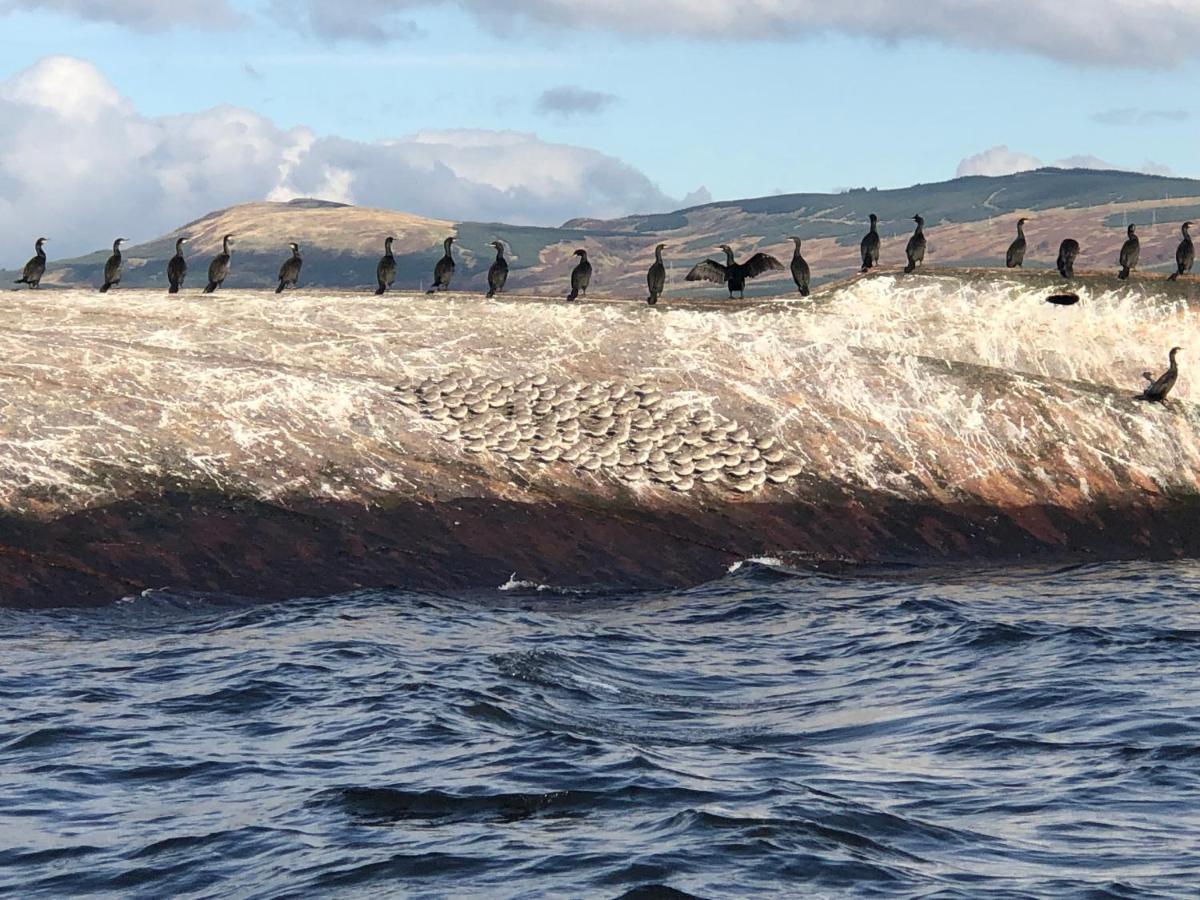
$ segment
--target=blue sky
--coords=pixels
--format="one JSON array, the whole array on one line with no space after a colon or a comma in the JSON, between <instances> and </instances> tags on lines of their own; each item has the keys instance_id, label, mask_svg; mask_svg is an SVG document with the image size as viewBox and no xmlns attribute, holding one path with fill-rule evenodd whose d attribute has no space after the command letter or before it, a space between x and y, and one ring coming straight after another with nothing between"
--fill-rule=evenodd
<instances>
[{"instance_id":1,"label":"blue sky","mask_svg":"<svg viewBox=\"0 0 1200 900\"><path fill-rule=\"evenodd\" d=\"M283 132L301 125L318 137L372 145L425 131L526 131L547 144L585 148L626 164L650 183L616 188L606 202L577 214L620 214L640 204L669 207L702 186L718 199L855 186L898 186L953 177L964 159L1004 144L1012 153L979 161L985 172L1023 154L1046 163L1085 155L1119 166L1200 175L1194 146L1200 134L1189 87L1200 83L1200 54L1190 55L1185 39L1200 37L1200 11L1184 13L1163 0L1100 0L1089 19L1126 14L1140 16L1132 39L1084 20L1047 42L1043 31L1061 25L1059 3L1031 2L1025 24L988 29L990 0L885 4L886 9L945 7L940 17L912 27L903 17L864 31L803 0L752 0L794 17L773 30L752 27L730 40L707 34L710 4L678 0L658 4L637 30L652 27L663 35L649 39L605 27L604 3L575 6L576 0L529 0L527 16L500 23L476 2L339 3L299 0L285 8L293 20L308 10L334 24L289 27L272 14L269 1L233 3L227 26L211 27L216 5L194 0L165 5L145 0L46 0L37 4L0 0L5 43L0 82L12 80L49 57L64 56L92 64L139 121L196 114L225 104L247 109ZM587 201L585 192L548 200L514 199L510 218L497 197L486 211L498 218L546 222ZM602 94L591 111L566 116L538 110L542 92L566 87ZM373 20L370 9L390 9L395 39L345 37L344 30ZM459 205L439 211L429 196L412 196L418 214L466 217ZM163 217L182 215L205 198L197 188L181 203L166 203ZM341 147L335 168L384 163ZM158 153L150 152L125 164L148 175ZM606 4L614 19L641 8L630 0ZM377 191L407 199L402 185L376 179ZM348 199L375 205L398 205L387 197L360 196L365 186ZM489 180L462 163L454 171L475 182ZM199 153L220 154L222 143L210 135ZM78 79L70 76L45 89L70 92ZM537 161L521 185L539 191ZM234 199L215 192L211 207ZM321 187L312 177L294 189ZM1159 27L1173 33L1156 44Z\"/></svg>"}]
</instances>

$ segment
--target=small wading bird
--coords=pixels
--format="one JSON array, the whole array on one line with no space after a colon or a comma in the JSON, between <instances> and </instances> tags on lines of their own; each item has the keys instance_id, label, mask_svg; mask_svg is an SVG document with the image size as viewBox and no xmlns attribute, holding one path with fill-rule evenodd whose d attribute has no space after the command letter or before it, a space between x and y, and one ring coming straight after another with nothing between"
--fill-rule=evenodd
<instances>
[{"instance_id":1,"label":"small wading bird","mask_svg":"<svg viewBox=\"0 0 1200 900\"><path fill-rule=\"evenodd\" d=\"M288 243L293 255L282 264L279 274L279 282L275 293L280 294L287 288L296 288L303 264L298 243Z\"/></svg>"},{"instance_id":2,"label":"small wading bird","mask_svg":"<svg viewBox=\"0 0 1200 900\"><path fill-rule=\"evenodd\" d=\"M665 289L666 277L666 270L662 255L666 245L658 244L655 249L655 261L648 270L647 279L649 294L647 301L648 305L655 306Z\"/></svg>"},{"instance_id":3,"label":"small wading bird","mask_svg":"<svg viewBox=\"0 0 1200 900\"><path fill-rule=\"evenodd\" d=\"M188 267L183 252L183 246L188 239L181 237L176 240L175 254L168 263L167 274L170 294L177 294L183 286L186 276Z\"/></svg>"},{"instance_id":4,"label":"small wading bird","mask_svg":"<svg viewBox=\"0 0 1200 900\"><path fill-rule=\"evenodd\" d=\"M1066 239L1061 243L1057 263L1057 267L1060 274L1063 278L1070 279L1074 277L1073 266L1080 252L1079 242L1073 239Z\"/></svg>"},{"instance_id":5,"label":"small wading bird","mask_svg":"<svg viewBox=\"0 0 1200 900\"><path fill-rule=\"evenodd\" d=\"M906 253L908 264L904 270L906 274L912 274L919 266L923 266L924 259L927 247L927 242L924 232L924 220L920 215L916 215L912 218L916 224L916 228L906 247Z\"/></svg>"},{"instance_id":6,"label":"small wading bird","mask_svg":"<svg viewBox=\"0 0 1200 900\"><path fill-rule=\"evenodd\" d=\"M860 246L862 264L861 273L867 273L871 269L878 265L881 245L881 240L878 231L878 216L872 212L870 216L870 226L869 231L862 240Z\"/></svg>"},{"instance_id":7,"label":"small wading bird","mask_svg":"<svg viewBox=\"0 0 1200 900\"><path fill-rule=\"evenodd\" d=\"M204 290L204 294L211 294L221 286L228 276L231 266L231 246L234 235L228 234L223 237L222 246L222 252L215 257L211 262L208 269L208 282Z\"/></svg>"},{"instance_id":8,"label":"small wading bird","mask_svg":"<svg viewBox=\"0 0 1200 900\"><path fill-rule=\"evenodd\" d=\"M1179 371L1176 356L1183 348L1176 347L1170 350L1168 371L1155 380L1150 372L1143 373L1143 377L1150 382L1139 399L1151 402L1164 402L1175 386L1178 379Z\"/></svg>"},{"instance_id":9,"label":"small wading bird","mask_svg":"<svg viewBox=\"0 0 1200 900\"><path fill-rule=\"evenodd\" d=\"M1137 267L1140 256L1140 241L1136 234L1136 225L1130 224L1127 229L1127 238L1121 250L1119 258L1120 270L1117 278L1127 280L1133 270Z\"/></svg>"},{"instance_id":10,"label":"small wading bird","mask_svg":"<svg viewBox=\"0 0 1200 900\"><path fill-rule=\"evenodd\" d=\"M433 285L426 293L431 294L448 289L456 267L452 254L452 246L457 239L453 237L447 237L443 243L445 253L435 266Z\"/></svg>"},{"instance_id":11,"label":"small wading bird","mask_svg":"<svg viewBox=\"0 0 1200 900\"><path fill-rule=\"evenodd\" d=\"M810 296L810 287L811 271L809 265L801 253L802 240L798 237L791 238L795 246L793 258L790 266L793 279L801 296L806 297Z\"/></svg>"},{"instance_id":12,"label":"small wading bird","mask_svg":"<svg viewBox=\"0 0 1200 900\"><path fill-rule=\"evenodd\" d=\"M572 302L576 301L581 296L586 296L592 275L592 267L588 259L587 251L583 249L575 250L573 255L580 257L580 261L573 269L571 275L571 290L566 299Z\"/></svg>"},{"instance_id":13,"label":"small wading bird","mask_svg":"<svg viewBox=\"0 0 1200 900\"><path fill-rule=\"evenodd\" d=\"M377 285L376 295L383 295L393 284L396 276L397 268L392 248L395 238L390 236L385 239L385 252L377 266Z\"/></svg>"},{"instance_id":14,"label":"small wading bird","mask_svg":"<svg viewBox=\"0 0 1200 900\"><path fill-rule=\"evenodd\" d=\"M1006 256L1006 266L1010 269L1023 267L1027 246L1027 242L1023 227L1030 220L1026 218L1020 218L1017 223L1017 237L1008 249Z\"/></svg>"},{"instance_id":15,"label":"small wading bird","mask_svg":"<svg viewBox=\"0 0 1200 900\"><path fill-rule=\"evenodd\" d=\"M128 240L121 238L114 241L112 254L107 261L104 270L104 281L100 289L100 293L106 293L112 288L120 284L123 261L120 246Z\"/></svg>"},{"instance_id":16,"label":"small wading bird","mask_svg":"<svg viewBox=\"0 0 1200 900\"><path fill-rule=\"evenodd\" d=\"M1169 280L1174 281L1186 274L1192 269L1195 259L1194 245L1190 233L1190 228L1194 223L1189 221L1182 224L1182 240L1176 252L1177 271L1170 276Z\"/></svg>"},{"instance_id":17,"label":"small wading bird","mask_svg":"<svg viewBox=\"0 0 1200 900\"><path fill-rule=\"evenodd\" d=\"M487 278L488 284L487 298L491 299L503 291L509 274L509 267L505 256L504 245L500 240L495 240L489 245L496 249L496 257L489 269Z\"/></svg>"},{"instance_id":18,"label":"small wading bird","mask_svg":"<svg viewBox=\"0 0 1200 900\"><path fill-rule=\"evenodd\" d=\"M686 277L687 282L704 280L717 284L727 284L730 299L734 299L733 294L737 292L744 298L745 281L770 271L781 271L785 268L776 258L761 252L756 254L744 263L736 263L732 248L728 245L721 245L720 249L727 255L725 264L708 259L694 267Z\"/></svg>"},{"instance_id":19,"label":"small wading bird","mask_svg":"<svg viewBox=\"0 0 1200 900\"><path fill-rule=\"evenodd\" d=\"M38 288L46 269L47 258L43 246L49 239L42 237L35 241L35 256L28 261L23 270L22 277L13 283L19 284L26 284L32 289Z\"/></svg>"}]
</instances>

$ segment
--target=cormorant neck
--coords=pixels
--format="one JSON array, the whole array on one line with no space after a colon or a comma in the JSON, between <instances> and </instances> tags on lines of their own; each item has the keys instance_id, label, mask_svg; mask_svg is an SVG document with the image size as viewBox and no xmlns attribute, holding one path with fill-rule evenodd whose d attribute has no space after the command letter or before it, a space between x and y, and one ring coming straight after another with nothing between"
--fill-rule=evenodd
<instances>
[{"instance_id":1,"label":"cormorant neck","mask_svg":"<svg viewBox=\"0 0 1200 900\"><path fill-rule=\"evenodd\" d=\"M661 264L663 262L662 253L663 253L662 248L656 246L655 253L655 258L657 262Z\"/></svg>"},{"instance_id":2,"label":"cormorant neck","mask_svg":"<svg viewBox=\"0 0 1200 900\"><path fill-rule=\"evenodd\" d=\"M724 252L725 252L727 259L727 264L732 267L735 263L735 259L733 251L727 248Z\"/></svg>"}]
</instances>

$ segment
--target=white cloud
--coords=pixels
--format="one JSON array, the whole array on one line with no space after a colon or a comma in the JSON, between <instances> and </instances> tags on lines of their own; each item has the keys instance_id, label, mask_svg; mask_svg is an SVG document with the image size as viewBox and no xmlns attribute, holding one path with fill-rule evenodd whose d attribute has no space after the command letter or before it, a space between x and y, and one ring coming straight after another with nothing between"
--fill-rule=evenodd
<instances>
[{"instance_id":1,"label":"white cloud","mask_svg":"<svg viewBox=\"0 0 1200 900\"><path fill-rule=\"evenodd\" d=\"M38 11L68 14L85 20L110 23L141 31L159 31L182 24L199 24L211 27L228 27L242 19L225 0L130 0L0 0L0 14L22 11Z\"/></svg>"},{"instance_id":2,"label":"white cloud","mask_svg":"<svg viewBox=\"0 0 1200 900\"><path fill-rule=\"evenodd\" d=\"M53 237L56 255L65 256L106 246L115 236L148 239L215 209L246 201L312 196L450 219L489 219L528 224L557 224L576 216L603 217L676 208L680 203L664 195L644 174L625 163L591 149L545 142L530 133L477 131L430 131L387 142L365 143L316 135L304 128L283 129L256 112L229 106L169 117L143 117L91 63L68 57L49 57L0 84L0 243L6 263L22 262L35 232Z\"/></svg>"},{"instance_id":3,"label":"white cloud","mask_svg":"<svg viewBox=\"0 0 1200 900\"><path fill-rule=\"evenodd\" d=\"M1077 155L1046 163L1038 158L1024 153L1013 151L1005 145L1000 145L963 159L957 169L956 176L1001 176L1050 166L1057 168L1137 171L1149 174L1169 176L1174 174L1169 167L1147 160L1139 166L1125 166L1114 164L1093 155Z\"/></svg>"}]
</instances>

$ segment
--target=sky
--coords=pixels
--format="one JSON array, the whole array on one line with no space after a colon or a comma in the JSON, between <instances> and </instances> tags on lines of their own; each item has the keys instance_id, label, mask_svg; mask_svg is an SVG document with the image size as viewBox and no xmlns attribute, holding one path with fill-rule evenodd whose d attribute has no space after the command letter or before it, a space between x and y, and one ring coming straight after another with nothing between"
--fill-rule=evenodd
<instances>
[{"instance_id":1,"label":"sky","mask_svg":"<svg viewBox=\"0 0 1200 900\"><path fill-rule=\"evenodd\" d=\"M145 240L231 203L309 195L437 217L554 225L576 216L609 217L775 193L904 186L967 174L1000 174L1043 164L1091 165L1200 177L1196 148L1200 119L1190 100L1200 79L1200 4L1192 0L1092 0L1086 5L1058 0L983 0L747 0L727 4L709 0L489 0L33 0L0 0L0 264L23 262L34 236L51 236L55 256L103 248L116 236Z\"/></svg>"}]
</instances>

